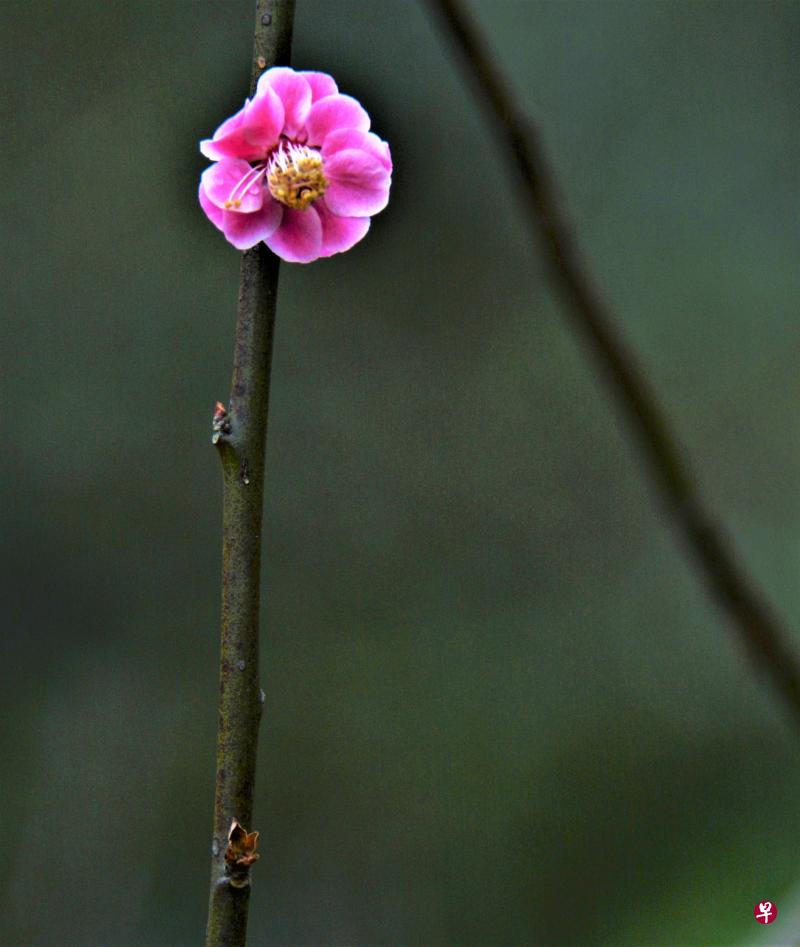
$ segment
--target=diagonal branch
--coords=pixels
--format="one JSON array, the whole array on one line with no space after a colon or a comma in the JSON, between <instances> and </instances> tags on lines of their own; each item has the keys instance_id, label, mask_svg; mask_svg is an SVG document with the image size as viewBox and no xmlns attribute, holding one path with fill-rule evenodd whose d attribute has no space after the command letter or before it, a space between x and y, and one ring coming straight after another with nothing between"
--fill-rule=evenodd
<instances>
[{"instance_id":1,"label":"diagonal branch","mask_svg":"<svg viewBox=\"0 0 800 947\"><path fill-rule=\"evenodd\" d=\"M257 834L246 830L251 827L257 744L263 697L259 683L259 619L261 544L265 455L271 357L280 260L261 243L242 256L233 371L229 409L218 403L214 418L214 442L218 448L223 470L223 550L219 711L211 882L206 947L242 947L245 943L250 890L250 867L256 859ZM289 63L295 0L257 0L251 95L264 68Z\"/></svg>"},{"instance_id":2,"label":"diagonal branch","mask_svg":"<svg viewBox=\"0 0 800 947\"><path fill-rule=\"evenodd\" d=\"M800 718L800 664L790 636L763 593L738 560L724 532L705 508L688 464L663 411L644 374L615 323L614 315L583 266L569 225L559 203L555 181L545 156L539 133L519 107L512 92L476 27L458 0L429 0L462 58L481 101L495 124L521 176L529 226L541 245L568 315L603 374L645 457L651 475L708 588L730 620L752 660L765 674Z\"/></svg>"}]
</instances>

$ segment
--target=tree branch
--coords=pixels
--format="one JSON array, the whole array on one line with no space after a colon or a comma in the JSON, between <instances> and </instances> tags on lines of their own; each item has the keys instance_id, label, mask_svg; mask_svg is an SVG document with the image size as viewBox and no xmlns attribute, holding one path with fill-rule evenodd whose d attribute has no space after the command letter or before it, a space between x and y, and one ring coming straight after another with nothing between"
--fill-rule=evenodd
<instances>
[{"instance_id":1,"label":"tree branch","mask_svg":"<svg viewBox=\"0 0 800 947\"><path fill-rule=\"evenodd\" d=\"M223 470L223 546L219 709L211 882L206 947L241 947L245 944L250 888L249 874L257 839L243 828L251 826L258 731L264 696L259 684L259 601L265 452L272 345L280 260L261 243L242 256L232 382L229 410L218 404L214 417L214 442L218 448ZM295 0L257 0L251 90L265 67L289 63Z\"/></svg>"},{"instance_id":2,"label":"tree branch","mask_svg":"<svg viewBox=\"0 0 800 947\"><path fill-rule=\"evenodd\" d=\"M521 175L530 228L541 245L572 324L599 367L641 447L651 475L708 588L728 616L753 662L763 670L794 712L800 718L800 664L789 634L754 580L739 563L723 531L706 510L688 464L663 411L635 357L616 326L614 315L590 278L578 254L572 233L558 199L555 180L546 160L539 133L522 111L477 29L458 0L429 0L467 67L478 94L500 134Z\"/></svg>"}]
</instances>

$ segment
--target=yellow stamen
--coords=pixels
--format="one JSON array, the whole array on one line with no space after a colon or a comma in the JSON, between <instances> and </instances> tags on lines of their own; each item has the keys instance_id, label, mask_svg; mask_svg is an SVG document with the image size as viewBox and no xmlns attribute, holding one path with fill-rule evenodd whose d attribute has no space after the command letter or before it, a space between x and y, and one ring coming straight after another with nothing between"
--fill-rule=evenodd
<instances>
[{"instance_id":1,"label":"yellow stamen","mask_svg":"<svg viewBox=\"0 0 800 947\"><path fill-rule=\"evenodd\" d=\"M272 197L290 208L304 210L323 195L329 183L324 174L322 157L317 151L306 146L288 144L278 149L270 159L267 171L267 184Z\"/></svg>"},{"instance_id":2,"label":"yellow stamen","mask_svg":"<svg viewBox=\"0 0 800 947\"><path fill-rule=\"evenodd\" d=\"M228 200L224 204L224 209L236 208L240 207L242 203L242 199L234 196L238 193L244 194L248 189L260 179L265 172L267 167L267 163L260 163L249 169L237 183L230 192Z\"/></svg>"}]
</instances>

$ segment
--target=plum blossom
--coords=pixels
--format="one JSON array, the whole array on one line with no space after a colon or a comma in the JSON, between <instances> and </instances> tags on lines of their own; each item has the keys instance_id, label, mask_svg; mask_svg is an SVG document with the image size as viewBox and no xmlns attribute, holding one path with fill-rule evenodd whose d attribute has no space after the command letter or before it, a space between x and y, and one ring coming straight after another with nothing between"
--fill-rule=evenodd
<instances>
[{"instance_id":1,"label":"plum blossom","mask_svg":"<svg viewBox=\"0 0 800 947\"><path fill-rule=\"evenodd\" d=\"M200 151L214 163L202 173L198 200L207 216L233 246L245 251L262 241L285 261L305 263L348 250L367 234L371 218L388 204L392 167L389 145L370 131L370 116L356 100L340 93L333 79L328 74L274 67L261 74L254 97L245 101L244 108L221 124L212 138L201 142Z\"/></svg>"}]
</instances>

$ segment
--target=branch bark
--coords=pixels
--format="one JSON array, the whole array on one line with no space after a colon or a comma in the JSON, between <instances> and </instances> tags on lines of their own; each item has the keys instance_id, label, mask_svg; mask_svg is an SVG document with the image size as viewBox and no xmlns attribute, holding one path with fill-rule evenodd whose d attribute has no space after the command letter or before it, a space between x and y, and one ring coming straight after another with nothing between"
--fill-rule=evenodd
<instances>
[{"instance_id":1,"label":"branch bark","mask_svg":"<svg viewBox=\"0 0 800 947\"><path fill-rule=\"evenodd\" d=\"M708 512L684 454L645 375L618 328L614 314L591 279L579 255L573 234L559 201L557 185L547 162L539 133L519 107L512 92L478 30L458 0L429 0L466 66L478 94L519 173L531 231L540 242L568 316L605 378L645 457L651 475L711 594L724 610L754 664L761 669L800 719L800 664L789 633L758 586L738 560L723 529Z\"/></svg>"},{"instance_id":2,"label":"branch bark","mask_svg":"<svg viewBox=\"0 0 800 947\"><path fill-rule=\"evenodd\" d=\"M259 620L261 544L270 369L280 261L262 243L242 256L230 402L227 412L220 404L214 417L214 440L221 459L223 478L223 546L219 710L211 879L206 947L241 947L245 944L250 891L250 866L255 859L244 843L252 840L241 827L251 828L258 732L264 696L259 683ZM257 0L250 95L261 73L268 66L289 64L295 0Z\"/></svg>"}]
</instances>

